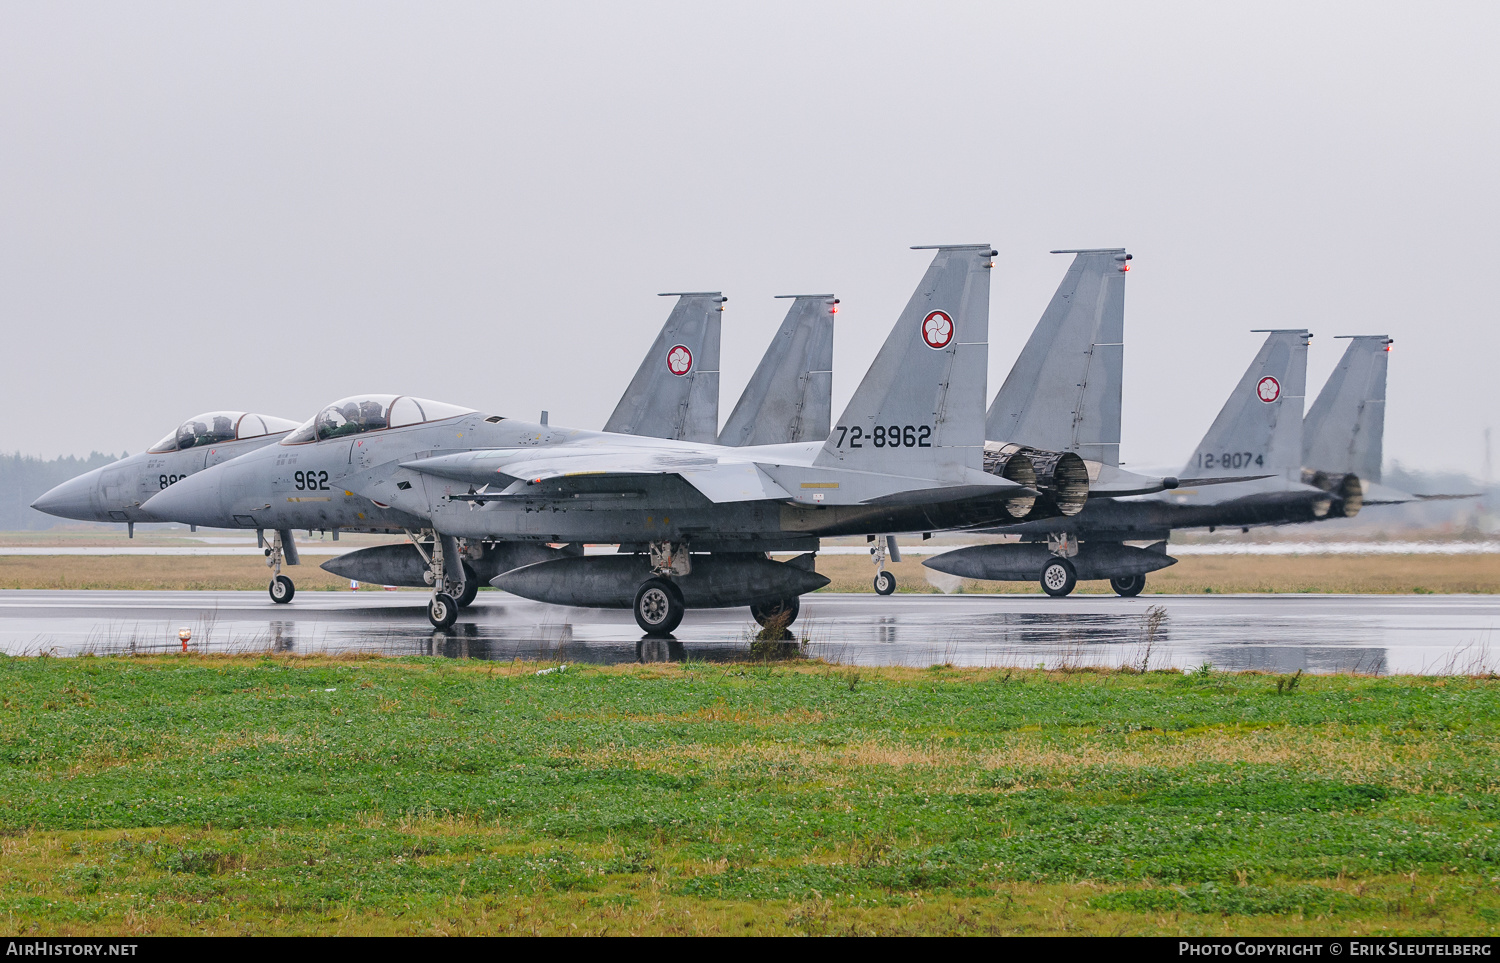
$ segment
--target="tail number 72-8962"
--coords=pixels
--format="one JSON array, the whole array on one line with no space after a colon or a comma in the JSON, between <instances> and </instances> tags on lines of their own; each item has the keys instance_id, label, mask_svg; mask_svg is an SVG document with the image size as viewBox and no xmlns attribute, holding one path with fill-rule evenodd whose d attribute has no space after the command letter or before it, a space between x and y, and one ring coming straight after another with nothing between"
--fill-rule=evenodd
<instances>
[{"instance_id":1,"label":"tail number 72-8962","mask_svg":"<svg viewBox=\"0 0 1500 963\"><path fill-rule=\"evenodd\" d=\"M835 430L839 433L837 447L862 448L868 445L877 448L894 447L931 447L930 438L933 430L931 425L878 425L868 431L862 426L837 426Z\"/></svg>"}]
</instances>

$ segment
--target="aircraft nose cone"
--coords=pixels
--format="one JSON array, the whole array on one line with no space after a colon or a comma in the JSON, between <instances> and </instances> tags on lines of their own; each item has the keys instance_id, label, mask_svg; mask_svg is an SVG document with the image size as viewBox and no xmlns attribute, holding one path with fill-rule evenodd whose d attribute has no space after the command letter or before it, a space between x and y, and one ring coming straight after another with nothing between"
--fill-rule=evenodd
<instances>
[{"instance_id":1,"label":"aircraft nose cone","mask_svg":"<svg viewBox=\"0 0 1500 963\"><path fill-rule=\"evenodd\" d=\"M92 497L97 478L96 473L90 472L57 485L31 503L33 509L55 516L74 519L93 521L98 513L93 508Z\"/></svg>"},{"instance_id":2,"label":"aircraft nose cone","mask_svg":"<svg viewBox=\"0 0 1500 963\"><path fill-rule=\"evenodd\" d=\"M155 516L170 521L195 525L222 526L218 479L213 477L204 478L215 474L210 471L188 475L148 499L141 507Z\"/></svg>"}]
</instances>

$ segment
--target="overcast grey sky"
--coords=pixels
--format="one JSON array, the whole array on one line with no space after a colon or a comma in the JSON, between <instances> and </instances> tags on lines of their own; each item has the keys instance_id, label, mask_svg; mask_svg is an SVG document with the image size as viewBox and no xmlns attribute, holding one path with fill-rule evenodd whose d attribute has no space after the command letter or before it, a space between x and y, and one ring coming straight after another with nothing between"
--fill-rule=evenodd
<instances>
[{"instance_id":1,"label":"overcast grey sky","mask_svg":"<svg viewBox=\"0 0 1500 963\"><path fill-rule=\"evenodd\" d=\"M996 390L1067 265L1049 248L1127 245L1135 256L1128 285L1123 457L1128 463L1179 464L1203 432L1269 327L1311 327L1310 397L1353 332L1393 335L1386 457L1480 473L1484 425L1500 422L1496 270L1500 248L1500 4L886 4L30 3L0 4L0 316L5 352L0 449L43 455L142 449L194 411L239 407L302 420L327 401L356 392L403 392L594 429L604 422L670 307L656 291L720 289L727 293L721 411L725 418L786 307L773 294L834 290L843 299L835 350L835 414L855 387L930 258L909 244L990 241L1000 252L992 297L990 394Z\"/></svg>"}]
</instances>

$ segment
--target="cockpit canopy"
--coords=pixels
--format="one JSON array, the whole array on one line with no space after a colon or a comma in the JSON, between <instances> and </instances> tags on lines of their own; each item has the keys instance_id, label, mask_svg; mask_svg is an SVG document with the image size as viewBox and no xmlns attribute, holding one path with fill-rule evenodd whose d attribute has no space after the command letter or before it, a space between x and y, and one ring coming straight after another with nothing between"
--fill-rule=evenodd
<instances>
[{"instance_id":1,"label":"cockpit canopy","mask_svg":"<svg viewBox=\"0 0 1500 963\"><path fill-rule=\"evenodd\" d=\"M218 411L195 415L149 449L150 453L163 453L286 432L296 427L295 423L289 420L258 414L233 411Z\"/></svg>"},{"instance_id":2,"label":"cockpit canopy","mask_svg":"<svg viewBox=\"0 0 1500 963\"><path fill-rule=\"evenodd\" d=\"M290 445L360 434L367 432L437 421L472 413L474 409L408 396L384 395L367 395L342 399L324 408L312 419L282 440L281 444Z\"/></svg>"}]
</instances>

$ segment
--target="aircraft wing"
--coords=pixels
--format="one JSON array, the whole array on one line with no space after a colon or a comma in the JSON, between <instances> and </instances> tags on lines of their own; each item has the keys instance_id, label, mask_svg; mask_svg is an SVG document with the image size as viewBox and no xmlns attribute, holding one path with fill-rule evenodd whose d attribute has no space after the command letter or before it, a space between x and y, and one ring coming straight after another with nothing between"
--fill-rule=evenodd
<instances>
[{"instance_id":1,"label":"aircraft wing","mask_svg":"<svg viewBox=\"0 0 1500 963\"><path fill-rule=\"evenodd\" d=\"M478 485L501 485L500 490L485 493L491 498L516 497L546 497L546 493L530 490L540 483L583 477L677 475L715 503L790 498L790 494L750 461L724 461L712 454L633 447L591 447L574 450L559 449L478 451L432 457L403 463L401 468Z\"/></svg>"}]
</instances>

